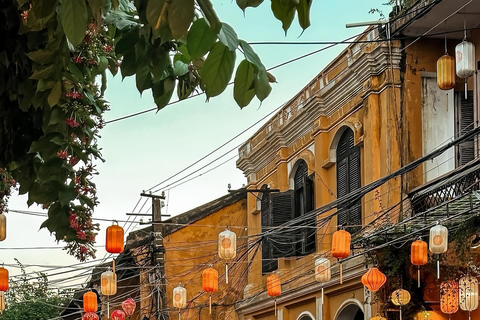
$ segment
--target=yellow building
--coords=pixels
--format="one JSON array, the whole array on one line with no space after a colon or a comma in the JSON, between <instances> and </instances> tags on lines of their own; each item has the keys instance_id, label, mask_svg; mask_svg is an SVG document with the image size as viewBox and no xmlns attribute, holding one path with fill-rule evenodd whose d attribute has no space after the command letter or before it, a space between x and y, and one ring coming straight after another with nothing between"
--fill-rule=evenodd
<instances>
[{"instance_id":1,"label":"yellow building","mask_svg":"<svg viewBox=\"0 0 480 320\"><path fill-rule=\"evenodd\" d=\"M384 246L404 239L402 246L421 236L428 242L428 228L439 219L455 226L476 216L478 199L473 194L478 188L480 166L477 160L474 135L456 140L454 145L434 154L438 148L478 127L478 88L476 74L468 79L468 98L464 97L464 79L457 78L457 85L450 90L441 90L437 83L437 61L445 52L445 31L448 51L453 56L456 45L463 40L464 18L469 42L480 45L479 21L480 4L470 1L438 1L421 1L393 15L388 23L370 27L327 66L240 148L237 167L243 171L248 181L247 189L278 189L278 192L249 193L247 200L248 233L251 238L261 234L262 250L249 253L248 285L243 298L235 307L241 319L250 320L348 320L369 319L380 311L390 319L399 319L399 308L391 304L388 296L394 288L410 286L406 278L388 279L387 286L377 295L371 295L361 282L361 277L375 262L384 263L393 256ZM425 273L420 293L412 293L412 309L433 319L447 319L440 311L439 285L429 268ZM343 263L343 284L339 283L339 263L330 254L332 235L337 229L345 229L352 234L352 253ZM333 267L331 281L318 284L313 275L316 257L328 257ZM266 279L273 271L281 278L283 293L274 300L266 294ZM453 262L442 265L442 270L451 270L467 272L466 265ZM452 319L464 319L469 314L461 310L452 315ZM410 261L403 272L412 273ZM380 239L379 230L385 230L385 239ZM366 252L375 252L375 258L367 257ZM403 310L411 317L411 312L406 305Z\"/></svg>"}]
</instances>

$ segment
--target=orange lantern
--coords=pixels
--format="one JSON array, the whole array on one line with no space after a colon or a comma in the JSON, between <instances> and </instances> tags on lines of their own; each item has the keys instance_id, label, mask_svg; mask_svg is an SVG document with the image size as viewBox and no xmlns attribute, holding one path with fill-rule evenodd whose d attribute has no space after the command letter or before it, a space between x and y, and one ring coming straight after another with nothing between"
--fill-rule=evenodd
<instances>
[{"instance_id":1,"label":"orange lantern","mask_svg":"<svg viewBox=\"0 0 480 320\"><path fill-rule=\"evenodd\" d=\"M2 267L0 267L0 291L7 291L9 287L9 275L8 270Z\"/></svg>"},{"instance_id":2,"label":"orange lantern","mask_svg":"<svg viewBox=\"0 0 480 320\"><path fill-rule=\"evenodd\" d=\"M202 283L203 291L206 292L211 292L209 293L216 292L218 289L218 271L212 268L208 268L203 271L202 276ZM210 293L209 300L209 311L211 315L211 313L212 296Z\"/></svg>"},{"instance_id":3,"label":"orange lantern","mask_svg":"<svg viewBox=\"0 0 480 320\"><path fill-rule=\"evenodd\" d=\"M445 53L444 55L437 60L437 84L441 90L448 90L452 89L455 85L455 62L454 58Z\"/></svg>"},{"instance_id":4,"label":"orange lantern","mask_svg":"<svg viewBox=\"0 0 480 320\"><path fill-rule=\"evenodd\" d=\"M124 232L123 228L117 225L112 225L107 228L106 233L106 251L110 253L119 253L123 252L124 248Z\"/></svg>"},{"instance_id":5,"label":"orange lantern","mask_svg":"<svg viewBox=\"0 0 480 320\"><path fill-rule=\"evenodd\" d=\"M89 312L93 313L97 312L98 307L97 304L97 294L91 291L87 291L83 296L83 308L86 313L90 313Z\"/></svg>"},{"instance_id":6,"label":"orange lantern","mask_svg":"<svg viewBox=\"0 0 480 320\"><path fill-rule=\"evenodd\" d=\"M448 280L441 283L440 288L440 307L442 312L446 314L452 314L457 312L459 308L459 287L457 282L452 280Z\"/></svg>"},{"instance_id":7,"label":"orange lantern","mask_svg":"<svg viewBox=\"0 0 480 320\"><path fill-rule=\"evenodd\" d=\"M273 274L268 277L267 278L267 292L270 297L274 297L275 299L275 316L276 314L276 297L280 295L281 293L281 282L279 277L274 274Z\"/></svg>"},{"instance_id":8,"label":"orange lantern","mask_svg":"<svg viewBox=\"0 0 480 320\"><path fill-rule=\"evenodd\" d=\"M350 252L351 234L344 230L339 230L334 232L332 242L332 251L331 249L332 256L340 260L349 256ZM342 275L342 265L340 261L339 270L339 276L340 284L344 283L343 282Z\"/></svg>"},{"instance_id":9,"label":"orange lantern","mask_svg":"<svg viewBox=\"0 0 480 320\"><path fill-rule=\"evenodd\" d=\"M420 239L415 241L414 241L411 246L411 262L412 264L417 266L417 276L418 286L420 289L420 266L426 264L428 259L428 246L426 242Z\"/></svg>"},{"instance_id":10,"label":"orange lantern","mask_svg":"<svg viewBox=\"0 0 480 320\"><path fill-rule=\"evenodd\" d=\"M371 292L375 292L379 290L385 283L387 278L386 278L385 274L384 274L375 267L373 267L368 270L362 277L362 282Z\"/></svg>"}]
</instances>

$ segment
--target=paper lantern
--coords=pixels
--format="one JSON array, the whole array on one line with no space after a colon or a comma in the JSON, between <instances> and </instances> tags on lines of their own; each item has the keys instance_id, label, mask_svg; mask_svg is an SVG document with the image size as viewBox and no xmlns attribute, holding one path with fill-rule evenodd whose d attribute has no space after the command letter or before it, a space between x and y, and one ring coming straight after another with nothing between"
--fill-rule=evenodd
<instances>
[{"instance_id":1,"label":"paper lantern","mask_svg":"<svg viewBox=\"0 0 480 320\"><path fill-rule=\"evenodd\" d=\"M187 304L187 289L179 285L173 289L173 306L178 309L185 308Z\"/></svg>"},{"instance_id":2,"label":"paper lantern","mask_svg":"<svg viewBox=\"0 0 480 320\"><path fill-rule=\"evenodd\" d=\"M134 312L136 307L136 303L134 299L130 298L128 298L128 299L122 302L122 308L124 312L125 312L128 317L132 316Z\"/></svg>"},{"instance_id":3,"label":"paper lantern","mask_svg":"<svg viewBox=\"0 0 480 320\"><path fill-rule=\"evenodd\" d=\"M452 89L455 85L455 59L447 54L445 54L437 60L437 81L438 87L442 90L448 90Z\"/></svg>"},{"instance_id":4,"label":"paper lantern","mask_svg":"<svg viewBox=\"0 0 480 320\"><path fill-rule=\"evenodd\" d=\"M9 287L9 274L8 270L2 267L0 267L0 291L7 291Z\"/></svg>"},{"instance_id":5,"label":"paper lantern","mask_svg":"<svg viewBox=\"0 0 480 320\"><path fill-rule=\"evenodd\" d=\"M110 253L122 253L124 249L124 232L123 228L117 225L112 225L107 228L106 233L106 251Z\"/></svg>"},{"instance_id":6,"label":"paper lantern","mask_svg":"<svg viewBox=\"0 0 480 320\"><path fill-rule=\"evenodd\" d=\"M429 238L429 250L433 253L437 255L437 278L440 279L440 273L439 254L444 253L448 250L448 229L437 222L437 225L436 225L430 229Z\"/></svg>"},{"instance_id":7,"label":"paper lantern","mask_svg":"<svg viewBox=\"0 0 480 320\"><path fill-rule=\"evenodd\" d=\"M125 312L121 310L114 310L111 315L112 320L125 320L126 316Z\"/></svg>"},{"instance_id":8,"label":"paper lantern","mask_svg":"<svg viewBox=\"0 0 480 320\"><path fill-rule=\"evenodd\" d=\"M361 280L365 287L366 286L371 292L375 292L379 290L385 283L387 279L385 275L375 267L372 267L363 275Z\"/></svg>"},{"instance_id":9,"label":"paper lantern","mask_svg":"<svg viewBox=\"0 0 480 320\"><path fill-rule=\"evenodd\" d=\"M426 264L428 260L428 246L426 242L420 239L415 241L414 241L411 246L411 263L416 266L417 266L417 279L418 287L420 287L420 266Z\"/></svg>"},{"instance_id":10,"label":"paper lantern","mask_svg":"<svg viewBox=\"0 0 480 320\"><path fill-rule=\"evenodd\" d=\"M409 292L403 289L397 289L392 293L391 298L392 303L400 307L400 320L402 320L402 307L410 302L411 296Z\"/></svg>"},{"instance_id":11,"label":"paper lantern","mask_svg":"<svg viewBox=\"0 0 480 320\"><path fill-rule=\"evenodd\" d=\"M223 231L219 234L218 249L218 254L221 259L227 260L225 267L225 279L228 284L228 260L235 258L236 254L236 234L228 229Z\"/></svg>"},{"instance_id":12,"label":"paper lantern","mask_svg":"<svg viewBox=\"0 0 480 320\"><path fill-rule=\"evenodd\" d=\"M87 312L82 316L82 320L99 320L99 316L94 312Z\"/></svg>"},{"instance_id":13,"label":"paper lantern","mask_svg":"<svg viewBox=\"0 0 480 320\"><path fill-rule=\"evenodd\" d=\"M351 234L344 230L339 230L334 232L332 240L332 248L331 252L332 256L340 260L345 258L349 256L350 252ZM339 268L339 280L341 285L343 283L342 274L342 265L340 261Z\"/></svg>"},{"instance_id":14,"label":"paper lantern","mask_svg":"<svg viewBox=\"0 0 480 320\"><path fill-rule=\"evenodd\" d=\"M97 294L91 291L87 291L83 296L83 307L84 311L88 313L91 312L96 312L98 308L97 303Z\"/></svg>"},{"instance_id":15,"label":"paper lantern","mask_svg":"<svg viewBox=\"0 0 480 320\"><path fill-rule=\"evenodd\" d=\"M392 293L391 298L393 304L398 306L402 306L408 304L410 301L411 297L410 293L406 290L402 289L397 289Z\"/></svg>"},{"instance_id":16,"label":"paper lantern","mask_svg":"<svg viewBox=\"0 0 480 320\"><path fill-rule=\"evenodd\" d=\"M372 320L385 320L387 319L383 317L378 313L373 317L369 319Z\"/></svg>"},{"instance_id":17,"label":"paper lantern","mask_svg":"<svg viewBox=\"0 0 480 320\"><path fill-rule=\"evenodd\" d=\"M3 312L5 309L5 296L3 291L0 291L0 314L3 314Z\"/></svg>"},{"instance_id":18,"label":"paper lantern","mask_svg":"<svg viewBox=\"0 0 480 320\"><path fill-rule=\"evenodd\" d=\"M327 282L331 280L331 264L329 259L323 257L319 257L315 259L315 280L318 282L323 283ZM321 291L322 297L321 299L323 305L324 299L324 289L322 284Z\"/></svg>"},{"instance_id":19,"label":"paper lantern","mask_svg":"<svg viewBox=\"0 0 480 320\"><path fill-rule=\"evenodd\" d=\"M471 317L470 312L477 309L479 305L479 286L477 278L472 276L466 276L459 279L459 305L462 310L469 312L469 320Z\"/></svg>"},{"instance_id":20,"label":"paper lantern","mask_svg":"<svg viewBox=\"0 0 480 320\"><path fill-rule=\"evenodd\" d=\"M267 278L267 283L266 285L267 289L267 293L270 297L274 297L275 299L275 316L276 314L276 297L280 295L281 293L281 282L279 277L274 274L273 274L268 277Z\"/></svg>"},{"instance_id":21,"label":"paper lantern","mask_svg":"<svg viewBox=\"0 0 480 320\"><path fill-rule=\"evenodd\" d=\"M116 274L114 273L110 270L107 271L102 273L101 276L101 291L102 295L108 296L115 295L117 292L117 283Z\"/></svg>"},{"instance_id":22,"label":"paper lantern","mask_svg":"<svg viewBox=\"0 0 480 320\"><path fill-rule=\"evenodd\" d=\"M218 289L218 271L212 268L206 268L202 273L202 287L204 292L210 292L208 293L216 292ZM210 293L209 298L209 311L211 315L211 311L212 297Z\"/></svg>"},{"instance_id":23,"label":"paper lantern","mask_svg":"<svg viewBox=\"0 0 480 320\"><path fill-rule=\"evenodd\" d=\"M4 214L0 214L0 241L2 241L6 239L6 216Z\"/></svg>"},{"instance_id":24,"label":"paper lantern","mask_svg":"<svg viewBox=\"0 0 480 320\"><path fill-rule=\"evenodd\" d=\"M475 47L473 43L469 42L465 39L455 47L456 58L456 72L457 76L461 78L465 78L465 99L467 99L467 90L468 92L467 82L466 78L467 78L473 75L475 71Z\"/></svg>"},{"instance_id":25,"label":"paper lantern","mask_svg":"<svg viewBox=\"0 0 480 320\"><path fill-rule=\"evenodd\" d=\"M459 287L457 282L452 280L441 282L440 287L440 308L443 313L448 314L452 314L458 311L459 307Z\"/></svg>"}]
</instances>

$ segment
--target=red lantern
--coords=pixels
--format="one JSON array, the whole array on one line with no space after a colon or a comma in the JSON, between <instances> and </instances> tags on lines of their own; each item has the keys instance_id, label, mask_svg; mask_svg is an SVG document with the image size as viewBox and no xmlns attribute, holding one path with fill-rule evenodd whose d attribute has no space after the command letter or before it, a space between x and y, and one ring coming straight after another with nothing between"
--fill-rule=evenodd
<instances>
[{"instance_id":1,"label":"red lantern","mask_svg":"<svg viewBox=\"0 0 480 320\"><path fill-rule=\"evenodd\" d=\"M119 253L123 252L124 248L124 232L123 228L117 225L112 225L107 228L106 233L106 251L110 253Z\"/></svg>"},{"instance_id":2,"label":"red lantern","mask_svg":"<svg viewBox=\"0 0 480 320\"><path fill-rule=\"evenodd\" d=\"M420 289L420 266L426 264L428 259L428 246L426 242L419 239L419 240L414 241L411 246L411 262L412 264L417 266L417 276L418 286Z\"/></svg>"},{"instance_id":3,"label":"red lantern","mask_svg":"<svg viewBox=\"0 0 480 320\"><path fill-rule=\"evenodd\" d=\"M441 311L446 314L452 314L457 312L459 307L459 287L457 282L453 280L449 280L441 283L440 286L440 303Z\"/></svg>"},{"instance_id":4,"label":"red lantern","mask_svg":"<svg viewBox=\"0 0 480 320\"><path fill-rule=\"evenodd\" d=\"M371 292L375 292L377 291L383 286L387 279L385 275L375 267L373 267L368 270L362 277L362 282Z\"/></svg>"},{"instance_id":5,"label":"red lantern","mask_svg":"<svg viewBox=\"0 0 480 320\"><path fill-rule=\"evenodd\" d=\"M334 232L332 242L332 251L331 249L332 256L338 259L342 259L348 257L350 253L351 234L344 230L339 230ZM343 282L342 275L342 265L340 261L339 268L339 276L340 284L344 283Z\"/></svg>"},{"instance_id":6,"label":"red lantern","mask_svg":"<svg viewBox=\"0 0 480 320\"><path fill-rule=\"evenodd\" d=\"M209 293L216 292L218 289L218 271L212 268L208 268L203 271L202 276L202 283L203 291L206 292L211 292ZM210 293L209 300L209 311L211 315L211 305L212 297Z\"/></svg>"},{"instance_id":7,"label":"red lantern","mask_svg":"<svg viewBox=\"0 0 480 320\"><path fill-rule=\"evenodd\" d=\"M99 316L94 312L87 312L82 316L82 320L99 320Z\"/></svg>"},{"instance_id":8,"label":"red lantern","mask_svg":"<svg viewBox=\"0 0 480 320\"><path fill-rule=\"evenodd\" d=\"M125 320L126 314L121 310L114 310L111 315L112 320Z\"/></svg>"},{"instance_id":9,"label":"red lantern","mask_svg":"<svg viewBox=\"0 0 480 320\"><path fill-rule=\"evenodd\" d=\"M122 303L122 308L123 310L129 317L132 316L135 310L136 306L136 301L131 298L129 298L123 302Z\"/></svg>"},{"instance_id":10,"label":"red lantern","mask_svg":"<svg viewBox=\"0 0 480 320\"><path fill-rule=\"evenodd\" d=\"M9 287L9 283L8 278L9 280L9 275L8 270L2 267L0 269L0 291L7 291Z\"/></svg>"},{"instance_id":11,"label":"red lantern","mask_svg":"<svg viewBox=\"0 0 480 320\"><path fill-rule=\"evenodd\" d=\"M270 297L275 297L275 316L276 314L276 297L280 295L281 293L281 282L279 277L274 274L273 274L268 277L267 278L267 285L266 283L267 288L267 292Z\"/></svg>"},{"instance_id":12,"label":"red lantern","mask_svg":"<svg viewBox=\"0 0 480 320\"><path fill-rule=\"evenodd\" d=\"M94 313L96 312L98 308L97 303L97 294L91 291L87 291L83 296L83 308L86 313Z\"/></svg>"}]
</instances>

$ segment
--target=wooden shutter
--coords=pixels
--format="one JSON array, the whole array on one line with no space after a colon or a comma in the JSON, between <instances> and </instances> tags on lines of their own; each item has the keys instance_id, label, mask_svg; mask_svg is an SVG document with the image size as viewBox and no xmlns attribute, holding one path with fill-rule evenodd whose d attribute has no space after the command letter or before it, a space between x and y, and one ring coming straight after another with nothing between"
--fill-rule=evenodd
<instances>
[{"instance_id":1,"label":"wooden shutter","mask_svg":"<svg viewBox=\"0 0 480 320\"><path fill-rule=\"evenodd\" d=\"M294 215L294 190L289 190L285 192L275 193L272 194L272 218L273 226L280 226L291 221ZM272 249L274 258L294 256L295 254L295 230L289 227L280 230L276 229L271 238Z\"/></svg>"},{"instance_id":2,"label":"wooden shutter","mask_svg":"<svg viewBox=\"0 0 480 320\"><path fill-rule=\"evenodd\" d=\"M349 157L349 192L352 192L357 189L361 187L361 179L360 156L360 151L358 147L356 147ZM349 206L349 218L347 224L360 226L362 224L361 209L361 200L355 202L351 202ZM354 227L354 229L358 229L360 227Z\"/></svg>"},{"instance_id":3,"label":"wooden shutter","mask_svg":"<svg viewBox=\"0 0 480 320\"><path fill-rule=\"evenodd\" d=\"M273 259L273 255L271 243L269 236L263 236L262 241L262 273L267 273L277 269L277 261ZM263 193L261 200L261 218L262 234L270 230L269 228L272 224L272 219L270 207L270 193Z\"/></svg>"},{"instance_id":4,"label":"wooden shutter","mask_svg":"<svg viewBox=\"0 0 480 320\"><path fill-rule=\"evenodd\" d=\"M307 216L304 220L304 225L309 226L304 231L304 239L303 254L308 254L315 251L316 247L316 216L311 214L314 209L314 186L313 182L314 174L310 176L305 176L305 209Z\"/></svg>"},{"instance_id":5,"label":"wooden shutter","mask_svg":"<svg viewBox=\"0 0 480 320\"><path fill-rule=\"evenodd\" d=\"M467 99L465 99L464 92L456 92L456 137L460 136L470 131L474 128L474 118L473 95L473 91L468 91ZM456 158L456 167L462 166L475 158L474 149L474 138L469 139L469 140L462 143L457 146L456 151L457 155Z\"/></svg>"},{"instance_id":6,"label":"wooden shutter","mask_svg":"<svg viewBox=\"0 0 480 320\"><path fill-rule=\"evenodd\" d=\"M349 190L348 175L348 158L344 158L344 159L337 163L337 198L340 198L348 194ZM346 225L348 218L348 205L339 206L337 210L337 225Z\"/></svg>"}]
</instances>

